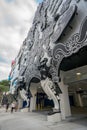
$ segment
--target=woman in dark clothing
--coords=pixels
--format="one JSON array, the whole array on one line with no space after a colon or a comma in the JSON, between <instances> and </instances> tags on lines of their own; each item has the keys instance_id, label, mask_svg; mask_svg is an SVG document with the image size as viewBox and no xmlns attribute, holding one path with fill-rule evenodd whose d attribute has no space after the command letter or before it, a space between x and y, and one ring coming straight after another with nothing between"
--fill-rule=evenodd
<instances>
[{"instance_id":1,"label":"woman in dark clothing","mask_svg":"<svg viewBox=\"0 0 87 130\"><path fill-rule=\"evenodd\" d=\"M2 105L4 105L6 109L6 113L9 107L8 97L7 97L6 93L5 93L2 98Z\"/></svg>"},{"instance_id":2,"label":"woman in dark clothing","mask_svg":"<svg viewBox=\"0 0 87 130\"><path fill-rule=\"evenodd\" d=\"M6 106L6 112L7 112L9 107L9 103L7 103Z\"/></svg>"}]
</instances>

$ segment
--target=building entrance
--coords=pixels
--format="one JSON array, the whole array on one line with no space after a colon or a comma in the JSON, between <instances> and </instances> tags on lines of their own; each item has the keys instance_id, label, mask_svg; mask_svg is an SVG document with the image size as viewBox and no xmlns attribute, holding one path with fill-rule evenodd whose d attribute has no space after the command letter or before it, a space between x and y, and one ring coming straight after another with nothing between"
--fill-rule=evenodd
<instances>
[{"instance_id":1,"label":"building entrance","mask_svg":"<svg viewBox=\"0 0 87 130\"><path fill-rule=\"evenodd\" d=\"M52 109L54 106L53 100L49 99L48 99L47 95L43 92L37 92L36 95L36 110L38 111L43 110L41 111L45 110L43 111L48 110L52 110Z\"/></svg>"},{"instance_id":2,"label":"building entrance","mask_svg":"<svg viewBox=\"0 0 87 130\"><path fill-rule=\"evenodd\" d=\"M70 84L69 85L69 90L68 88L69 92L69 98L71 109L72 114L87 114L87 81L81 81L79 82L74 83Z\"/></svg>"},{"instance_id":3,"label":"building entrance","mask_svg":"<svg viewBox=\"0 0 87 130\"><path fill-rule=\"evenodd\" d=\"M32 95L30 103L30 111L52 111L52 109L54 106L53 100L48 98L48 97L45 93L41 87L41 84L39 83L32 83L30 89Z\"/></svg>"},{"instance_id":4,"label":"building entrance","mask_svg":"<svg viewBox=\"0 0 87 130\"><path fill-rule=\"evenodd\" d=\"M68 85L69 102L70 103L71 111L72 114L87 114L87 65L82 67L81 67L65 72L66 73L66 77L64 79L64 83Z\"/></svg>"}]
</instances>

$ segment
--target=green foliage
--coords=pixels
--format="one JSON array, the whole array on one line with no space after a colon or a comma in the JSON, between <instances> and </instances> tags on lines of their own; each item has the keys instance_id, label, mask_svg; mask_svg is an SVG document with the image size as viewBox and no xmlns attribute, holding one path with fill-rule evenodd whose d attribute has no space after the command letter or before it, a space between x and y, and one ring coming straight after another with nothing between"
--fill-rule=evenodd
<instances>
[{"instance_id":1,"label":"green foliage","mask_svg":"<svg viewBox=\"0 0 87 130\"><path fill-rule=\"evenodd\" d=\"M0 85L9 86L9 81L7 80L2 80L0 83Z\"/></svg>"},{"instance_id":2,"label":"green foliage","mask_svg":"<svg viewBox=\"0 0 87 130\"><path fill-rule=\"evenodd\" d=\"M9 91L9 86L0 85L0 92L5 92Z\"/></svg>"},{"instance_id":3,"label":"green foliage","mask_svg":"<svg viewBox=\"0 0 87 130\"><path fill-rule=\"evenodd\" d=\"M0 92L5 92L9 91L9 81L7 80L3 80L1 81L0 82Z\"/></svg>"}]
</instances>

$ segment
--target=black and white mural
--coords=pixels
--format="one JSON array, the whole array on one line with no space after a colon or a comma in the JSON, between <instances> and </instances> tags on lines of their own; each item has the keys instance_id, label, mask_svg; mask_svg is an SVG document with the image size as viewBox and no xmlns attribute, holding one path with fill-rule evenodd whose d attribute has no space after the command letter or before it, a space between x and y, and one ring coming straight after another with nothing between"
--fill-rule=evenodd
<instances>
[{"instance_id":1,"label":"black and white mural","mask_svg":"<svg viewBox=\"0 0 87 130\"><path fill-rule=\"evenodd\" d=\"M83 47L87 45L87 1L85 0L43 0L43 2L39 5L35 14L35 15L32 26L30 29L28 34L21 48L17 57L16 58L16 63L15 67L13 71L16 69L15 73L18 71L16 78L19 82L21 77L23 77L23 78L26 83L26 87L21 89L24 89L27 93L29 90L30 84L32 79L38 79L41 83L41 85L44 91L54 102L54 109L59 112L59 103L58 105L59 96L62 92L59 87L58 82L59 82L61 78L59 74L60 70L60 65L63 59L63 58L68 57L75 53L76 53ZM12 76L14 77L14 73ZM33 81L35 82L38 80Z\"/></svg>"}]
</instances>

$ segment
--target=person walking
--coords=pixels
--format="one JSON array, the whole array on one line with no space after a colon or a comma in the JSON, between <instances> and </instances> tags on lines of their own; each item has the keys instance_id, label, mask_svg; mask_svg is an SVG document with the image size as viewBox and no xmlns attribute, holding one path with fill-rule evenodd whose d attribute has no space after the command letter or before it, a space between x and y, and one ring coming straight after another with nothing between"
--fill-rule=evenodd
<instances>
[{"instance_id":1,"label":"person walking","mask_svg":"<svg viewBox=\"0 0 87 130\"><path fill-rule=\"evenodd\" d=\"M13 111L15 108L15 102L13 101L11 105L11 113L13 113Z\"/></svg>"},{"instance_id":2,"label":"person walking","mask_svg":"<svg viewBox=\"0 0 87 130\"><path fill-rule=\"evenodd\" d=\"M1 103L5 108L7 113L9 107L9 103L8 98L6 92L4 92L3 95Z\"/></svg>"},{"instance_id":3,"label":"person walking","mask_svg":"<svg viewBox=\"0 0 87 130\"><path fill-rule=\"evenodd\" d=\"M7 102L6 105L6 113L8 110L9 106L9 102Z\"/></svg>"}]
</instances>

